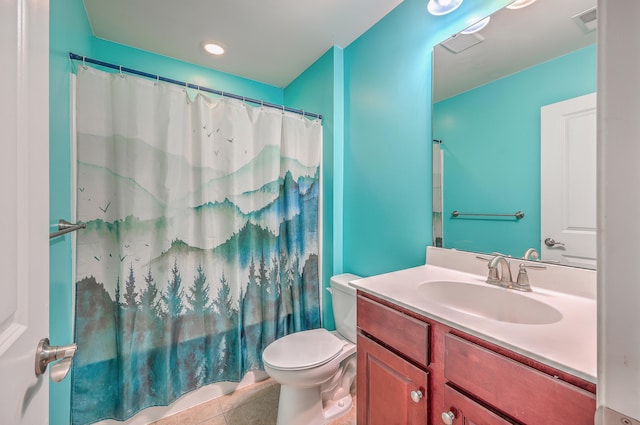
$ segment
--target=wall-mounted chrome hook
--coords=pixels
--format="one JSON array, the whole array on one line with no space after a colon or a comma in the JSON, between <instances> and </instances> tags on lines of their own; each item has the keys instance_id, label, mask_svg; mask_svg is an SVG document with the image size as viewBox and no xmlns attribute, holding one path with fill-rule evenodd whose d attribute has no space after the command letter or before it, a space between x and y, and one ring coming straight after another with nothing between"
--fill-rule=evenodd
<instances>
[{"instance_id":1,"label":"wall-mounted chrome hook","mask_svg":"<svg viewBox=\"0 0 640 425\"><path fill-rule=\"evenodd\" d=\"M66 346L50 346L48 338L42 338L39 343L36 350L35 363L35 373L37 377L45 373L48 364L57 360L62 360L52 366L50 374L50 377L53 382L59 382L63 380L69 372L73 358L77 350L77 344L74 343Z\"/></svg>"}]
</instances>

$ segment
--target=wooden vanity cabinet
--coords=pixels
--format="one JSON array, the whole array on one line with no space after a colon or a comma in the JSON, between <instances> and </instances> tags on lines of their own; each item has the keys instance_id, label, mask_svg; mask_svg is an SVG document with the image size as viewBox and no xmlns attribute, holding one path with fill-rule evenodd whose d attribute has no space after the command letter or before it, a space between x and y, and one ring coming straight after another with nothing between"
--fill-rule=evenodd
<instances>
[{"instance_id":1,"label":"wooden vanity cabinet","mask_svg":"<svg viewBox=\"0 0 640 425\"><path fill-rule=\"evenodd\" d=\"M363 297L358 297L357 376L357 424L362 425L427 425L429 413L429 372L427 368L429 360L429 324L411 317L382 304Z\"/></svg>"},{"instance_id":2,"label":"wooden vanity cabinet","mask_svg":"<svg viewBox=\"0 0 640 425\"><path fill-rule=\"evenodd\" d=\"M593 424L596 407L594 394L560 379L467 340L462 337L448 333L445 337L444 375L448 385L454 385L470 394L470 398L481 400L484 405L492 408L519 423L534 424L565 424L570 425Z\"/></svg>"},{"instance_id":3,"label":"wooden vanity cabinet","mask_svg":"<svg viewBox=\"0 0 640 425\"><path fill-rule=\"evenodd\" d=\"M358 334L358 372L359 376L357 386L357 423L372 425L428 425L428 377L429 373L368 338Z\"/></svg>"},{"instance_id":4,"label":"wooden vanity cabinet","mask_svg":"<svg viewBox=\"0 0 640 425\"><path fill-rule=\"evenodd\" d=\"M488 425L518 424L535 425L593 425L596 407L594 384L536 361L407 310L366 293L358 292L358 371L357 393L358 425L421 425L425 424ZM412 391L421 391L417 402L412 401Z\"/></svg>"}]
</instances>

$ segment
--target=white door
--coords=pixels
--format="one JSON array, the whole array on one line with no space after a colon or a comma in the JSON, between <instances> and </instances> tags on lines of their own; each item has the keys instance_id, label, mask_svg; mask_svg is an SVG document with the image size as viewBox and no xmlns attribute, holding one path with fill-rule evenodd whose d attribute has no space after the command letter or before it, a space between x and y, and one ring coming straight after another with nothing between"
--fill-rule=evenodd
<instances>
[{"instance_id":1,"label":"white door","mask_svg":"<svg viewBox=\"0 0 640 425\"><path fill-rule=\"evenodd\" d=\"M0 423L8 425L48 424L48 374L36 378L34 370L35 353L39 340L49 334L49 244L48 240L49 186L48 99L49 11L48 0L5 0L0 2L0 136L2 140L0 156L0 291Z\"/></svg>"},{"instance_id":2,"label":"white door","mask_svg":"<svg viewBox=\"0 0 640 425\"><path fill-rule=\"evenodd\" d=\"M596 94L594 93L541 107L541 258L546 261L557 261L563 264L595 269L596 265Z\"/></svg>"}]
</instances>

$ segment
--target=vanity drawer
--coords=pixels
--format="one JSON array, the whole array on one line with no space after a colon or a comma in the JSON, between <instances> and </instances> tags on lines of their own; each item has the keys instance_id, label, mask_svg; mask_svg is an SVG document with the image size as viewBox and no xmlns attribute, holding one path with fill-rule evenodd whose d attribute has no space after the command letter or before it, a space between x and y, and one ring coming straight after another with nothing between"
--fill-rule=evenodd
<instances>
[{"instance_id":1,"label":"vanity drawer","mask_svg":"<svg viewBox=\"0 0 640 425\"><path fill-rule=\"evenodd\" d=\"M453 425L477 424L506 425L512 425L515 423L507 419L477 403L475 401L448 385L445 385L444 394L444 413L448 413L453 415Z\"/></svg>"},{"instance_id":2,"label":"vanity drawer","mask_svg":"<svg viewBox=\"0 0 640 425\"><path fill-rule=\"evenodd\" d=\"M359 296L357 296L357 325L360 330L388 346L401 353L406 357L424 366L429 365L429 331L430 325L372 300Z\"/></svg>"},{"instance_id":3,"label":"vanity drawer","mask_svg":"<svg viewBox=\"0 0 640 425\"><path fill-rule=\"evenodd\" d=\"M593 424L596 407L595 395L544 373L451 334L446 334L445 339L445 379L468 392L479 400L526 424L548 424L551 417L554 424Z\"/></svg>"}]
</instances>

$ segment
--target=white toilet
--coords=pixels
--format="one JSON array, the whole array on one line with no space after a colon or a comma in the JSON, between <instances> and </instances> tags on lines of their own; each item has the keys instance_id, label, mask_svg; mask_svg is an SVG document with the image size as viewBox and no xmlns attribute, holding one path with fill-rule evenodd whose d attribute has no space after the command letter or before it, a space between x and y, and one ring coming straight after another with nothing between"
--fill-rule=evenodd
<instances>
[{"instance_id":1,"label":"white toilet","mask_svg":"<svg viewBox=\"0 0 640 425\"><path fill-rule=\"evenodd\" d=\"M265 370L273 380L281 384L277 425L321 425L348 412L352 405L350 390L356 371L356 290L348 285L349 281L361 278L351 274L342 274L330 278L334 318L337 330L331 333L325 329L316 329L294 333L281 338L271 343L264 351L262 356Z\"/></svg>"}]
</instances>

